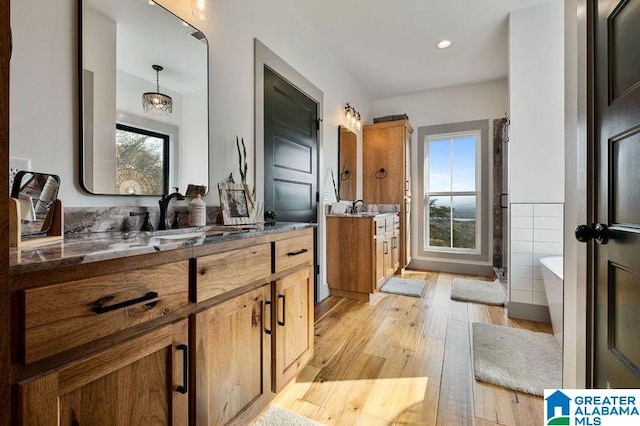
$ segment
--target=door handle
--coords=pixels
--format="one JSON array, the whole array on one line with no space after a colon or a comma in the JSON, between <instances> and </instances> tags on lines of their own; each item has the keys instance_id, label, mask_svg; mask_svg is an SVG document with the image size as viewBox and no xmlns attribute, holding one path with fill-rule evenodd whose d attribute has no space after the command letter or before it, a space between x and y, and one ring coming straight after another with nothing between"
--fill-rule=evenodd
<instances>
[{"instance_id":1,"label":"door handle","mask_svg":"<svg viewBox=\"0 0 640 426\"><path fill-rule=\"evenodd\" d=\"M590 226L584 224L577 226L574 232L577 241L585 243L591 241L593 238L597 244L606 244L609 240L609 230L607 225L599 223L595 223Z\"/></svg>"},{"instance_id":2,"label":"door handle","mask_svg":"<svg viewBox=\"0 0 640 426\"><path fill-rule=\"evenodd\" d=\"M278 325L283 326L285 326L285 322L286 318L285 319L286 313L286 300L285 295L280 294L277 298L282 300L282 320L281 322L278 318L277 321Z\"/></svg>"},{"instance_id":3,"label":"door handle","mask_svg":"<svg viewBox=\"0 0 640 426\"><path fill-rule=\"evenodd\" d=\"M183 394L186 394L188 390L188 346L184 344L180 344L175 348L178 350L183 351L183 385L176 387L176 391Z\"/></svg>"},{"instance_id":4,"label":"door handle","mask_svg":"<svg viewBox=\"0 0 640 426\"><path fill-rule=\"evenodd\" d=\"M264 331L267 334L271 336L272 332L270 328L268 330L267 325L267 324L271 324L272 306L272 301L268 300L264 302L264 311L263 315ZM270 314L267 318L266 314L266 311L268 305L270 313Z\"/></svg>"}]
</instances>

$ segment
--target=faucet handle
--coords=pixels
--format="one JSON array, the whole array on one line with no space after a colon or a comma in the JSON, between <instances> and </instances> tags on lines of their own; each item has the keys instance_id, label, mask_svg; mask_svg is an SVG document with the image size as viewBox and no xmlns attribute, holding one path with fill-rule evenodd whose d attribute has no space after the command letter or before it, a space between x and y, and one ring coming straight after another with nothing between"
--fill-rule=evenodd
<instances>
[{"instance_id":1,"label":"faucet handle","mask_svg":"<svg viewBox=\"0 0 640 426\"><path fill-rule=\"evenodd\" d=\"M179 187L173 187L174 192L177 193L179 192Z\"/></svg>"},{"instance_id":2,"label":"faucet handle","mask_svg":"<svg viewBox=\"0 0 640 426\"><path fill-rule=\"evenodd\" d=\"M153 225L150 223L149 218L150 213L147 211L145 212L130 212L129 215L132 216L144 216L144 220L140 230L143 231L154 231Z\"/></svg>"},{"instance_id":3,"label":"faucet handle","mask_svg":"<svg viewBox=\"0 0 640 426\"><path fill-rule=\"evenodd\" d=\"M177 229L182 228L182 223L180 219L180 215L188 215L190 211L186 210L175 210L174 215L174 220L171 226L171 229Z\"/></svg>"}]
</instances>

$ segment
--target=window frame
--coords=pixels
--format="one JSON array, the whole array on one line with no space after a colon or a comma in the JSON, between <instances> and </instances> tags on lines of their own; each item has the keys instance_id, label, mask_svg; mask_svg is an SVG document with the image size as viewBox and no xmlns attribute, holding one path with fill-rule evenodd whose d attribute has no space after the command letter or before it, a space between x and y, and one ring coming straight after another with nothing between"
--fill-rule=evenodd
<instances>
[{"instance_id":1,"label":"window frame","mask_svg":"<svg viewBox=\"0 0 640 426\"><path fill-rule=\"evenodd\" d=\"M142 196L161 196L169 193L170 163L171 159L170 157L171 135L150 130L121 123L116 123L116 131L121 130L129 132L162 139L163 143L163 168L162 177L163 181L162 186L162 194L136 194Z\"/></svg>"},{"instance_id":2,"label":"window frame","mask_svg":"<svg viewBox=\"0 0 640 426\"><path fill-rule=\"evenodd\" d=\"M482 173L481 150L482 133L480 129L468 131L459 131L426 135L422 141L424 154L422 160L423 173L424 177L423 192L423 217L424 221L423 252L438 252L460 254L471 254L476 255L481 254L482 234L481 224L482 218ZM456 196L475 196L476 200L475 239L475 249L453 247L453 215L450 213L450 247L429 246L430 239L429 212L429 200L431 196L448 197L452 200ZM453 191L454 161L453 152L454 139L473 136L475 140L475 191ZM451 190L429 192L429 180L431 165L429 158L429 144L436 140L450 140L450 162Z\"/></svg>"}]
</instances>

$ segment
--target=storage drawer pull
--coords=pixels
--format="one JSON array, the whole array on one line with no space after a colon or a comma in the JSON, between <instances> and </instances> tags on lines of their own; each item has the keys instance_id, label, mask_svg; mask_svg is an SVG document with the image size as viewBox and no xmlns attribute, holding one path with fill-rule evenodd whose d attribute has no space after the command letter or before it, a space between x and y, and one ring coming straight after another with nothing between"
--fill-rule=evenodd
<instances>
[{"instance_id":1,"label":"storage drawer pull","mask_svg":"<svg viewBox=\"0 0 640 426\"><path fill-rule=\"evenodd\" d=\"M388 248L388 241L384 241L384 253L385 255L389 253Z\"/></svg>"},{"instance_id":2,"label":"storage drawer pull","mask_svg":"<svg viewBox=\"0 0 640 426\"><path fill-rule=\"evenodd\" d=\"M278 300L282 299L282 320L281 322L278 318L277 322L279 326L285 326L286 306L286 300L285 295L278 295Z\"/></svg>"},{"instance_id":3,"label":"storage drawer pull","mask_svg":"<svg viewBox=\"0 0 640 426\"><path fill-rule=\"evenodd\" d=\"M112 299L113 297L102 298L91 304L93 306L91 310L98 314L102 314L119 309L125 307L137 304L142 302L149 301L158 297L158 292L147 292L144 296L115 304L108 306L103 306L103 302L104 303ZM155 304L156 302L152 302ZM148 304L152 306L152 304Z\"/></svg>"},{"instance_id":4,"label":"storage drawer pull","mask_svg":"<svg viewBox=\"0 0 640 426\"><path fill-rule=\"evenodd\" d=\"M183 351L183 385L176 387L176 391L183 394L186 394L188 390L188 346L184 344L180 344L175 348L178 350Z\"/></svg>"},{"instance_id":5,"label":"storage drawer pull","mask_svg":"<svg viewBox=\"0 0 640 426\"><path fill-rule=\"evenodd\" d=\"M268 300L264 302L264 310L263 317L264 331L267 335L271 335L272 333L271 329L266 327L268 326L266 325L271 324L272 306L272 301ZM266 311L267 306L269 306L270 314L267 318Z\"/></svg>"},{"instance_id":6,"label":"storage drawer pull","mask_svg":"<svg viewBox=\"0 0 640 426\"><path fill-rule=\"evenodd\" d=\"M300 250L295 252L288 252L287 255L291 257L303 254L309 251L308 250L304 248Z\"/></svg>"}]
</instances>

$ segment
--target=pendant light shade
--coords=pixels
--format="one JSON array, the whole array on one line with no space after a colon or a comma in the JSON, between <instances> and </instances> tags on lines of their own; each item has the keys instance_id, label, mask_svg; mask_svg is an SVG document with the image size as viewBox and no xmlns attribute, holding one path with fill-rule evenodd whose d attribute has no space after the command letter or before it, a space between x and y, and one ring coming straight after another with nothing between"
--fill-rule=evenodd
<instances>
[{"instance_id":1,"label":"pendant light shade","mask_svg":"<svg viewBox=\"0 0 640 426\"><path fill-rule=\"evenodd\" d=\"M171 115L172 111L172 98L166 94L160 93L159 86L159 72L163 70L163 67L159 65L153 65L152 67L156 72L156 92L145 92L142 97L143 112L154 115Z\"/></svg>"}]
</instances>

